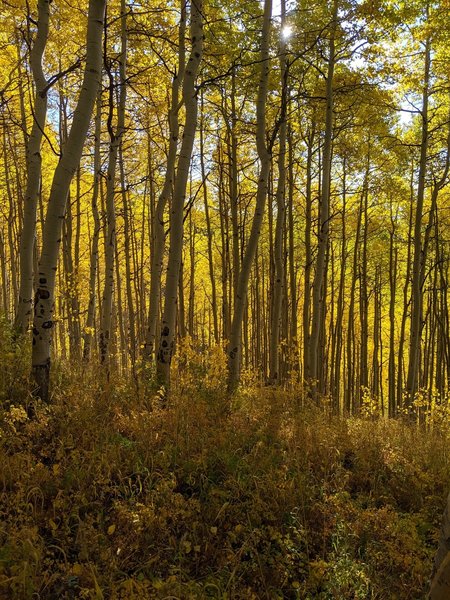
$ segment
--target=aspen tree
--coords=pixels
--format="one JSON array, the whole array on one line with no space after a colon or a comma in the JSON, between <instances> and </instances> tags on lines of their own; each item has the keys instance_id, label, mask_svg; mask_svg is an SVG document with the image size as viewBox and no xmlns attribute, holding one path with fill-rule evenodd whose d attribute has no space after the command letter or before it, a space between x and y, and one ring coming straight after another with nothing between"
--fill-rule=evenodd
<instances>
[{"instance_id":1,"label":"aspen tree","mask_svg":"<svg viewBox=\"0 0 450 600\"><path fill-rule=\"evenodd\" d=\"M190 22L191 50L184 77L182 95L185 108L185 122L182 141L177 166L170 217L170 239L164 302L164 310L161 328L161 334L157 358L157 371L161 382L167 389L170 382L170 366L174 348L177 310L177 299L182 257L184 203L193 147L197 125L197 99L196 80L203 52L203 0L192 0Z\"/></svg>"},{"instance_id":2,"label":"aspen tree","mask_svg":"<svg viewBox=\"0 0 450 600\"><path fill-rule=\"evenodd\" d=\"M213 259L213 233L211 225L210 213L208 199L207 176L205 168L205 163L204 156L205 152L204 141L204 116L203 93L201 99L201 111L200 140L200 150L201 172L203 184L203 190L204 206L207 236L208 260L209 271L211 286L211 305L213 316L214 341L218 345L220 338L219 334L218 315L218 310L216 284Z\"/></svg>"},{"instance_id":3,"label":"aspen tree","mask_svg":"<svg viewBox=\"0 0 450 600\"><path fill-rule=\"evenodd\" d=\"M91 355L96 303L96 283L98 267L99 241L101 225L98 207L98 200L100 188L100 181L101 159L100 149L101 135L101 90L99 89L97 100L97 109L95 118L94 167L94 178L91 204L94 223L94 230L92 236L90 260L89 289L89 298L84 335L83 360L88 361Z\"/></svg>"},{"instance_id":4,"label":"aspen tree","mask_svg":"<svg viewBox=\"0 0 450 600\"><path fill-rule=\"evenodd\" d=\"M110 341L112 334L112 316L113 304L116 243L116 209L115 202L116 180L116 171L119 149L125 129L126 78L127 43L126 14L125 0L121 0L121 50L119 60L119 96L117 110L117 124L115 132L112 125L114 109L114 76L108 66L108 75L110 80L109 91L109 105L108 128L110 138L107 175L106 202L105 277L101 309L100 346L100 361L105 363L109 363L110 347ZM107 58L105 54L105 63Z\"/></svg>"},{"instance_id":5,"label":"aspen tree","mask_svg":"<svg viewBox=\"0 0 450 600\"><path fill-rule=\"evenodd\" d=\"M285 0L281 1L281 19L280 64L281 86L281 107L279 137L278 176L276 195L276 204L277 210L274 247L274 259L275 267L273 287L273 298L271 320L269 358L270 363L269 370L270 383L280 383L280 337L283 295L285 291L284 284L284 239L286 204L285 196L286 180L286 146L287 124L288 80L287 48L284 32L286 9Z\"/></svg>"},{"instance_id":6,"label":"aspen tree","mask_svg":"<svg viewBox=\"0 0 450 600\"><path fill-rule=\"evenodd\" d=\"M67 142L62 156L55 170L43 230L42 248L38 270L38 278L34 310L32 364L33 375L37 388L36 393L45 401L49 401L49 386L51 343L53 329L55 324L53 319L56 275L62 227L70 184L79 163L89 126L101 75L102 41L103 24L106 0L90 0L89 7L86 43L87 48L83 82Z\"/></svg>"},{"instance_id":7,"label":"aspen tree","mask_svg":"<svg viewBox=\"0 0 450 600\"><path fill-rule=\"evenodd\" d=\"M255 210L252 222L250 234L243 258L238 278L228 352L228 387L231 392L235 389L239 381L241 353L241 338L244 313L247 301L248 285L251 270L255 256L261 229L268 190L271 155L271 151L266 144L266 110L268 87L268 81L270 64L269 59L269 45L272 4L272 0L265 0L260 49L260 59L261 63L256 108L257 123L256 138L257 153L260 163Z\"/></svg>"},{"instance_id":8,"label":"aspen tree","mask_svg":"<svg viewBox=\"0 0 450 600\"><path fill-rule=\"evenodd\" d=\"M37 207L41 176L41 147L47 112L47 81L43 71L42 61L49 33L50 0L38 0L38 16L36 37L30 51L30 65L34 81L35 91L33 111L33 123L27 145L27 181L24 206L24 218L20 241L20 278L19 297L15 322L16 330L20 333L27 332L33 309L34 251L36 229Z\"/></svg>"},{"instance_id":9,"label":"aspen tree","mask_svg":"<svg viewBox=\"0 0 450 600\"><path fill-rule=\"evenodd\" d=\"M145 360L150 361L154 356L156 344L156 332L159 313L162 271L165 241L164 220L164 212L172 192L174 180L179 136L179 104L180 86L183 81L185 69L185 41L186 19L186 0L181 0L180 11L180 20L178 34L178 65L173 76L171 94L171 104L169 114L169 144L164 183L155 208L155 213L153 221L153 233L151 243L151 269L149 311L148 321L143 356Z\"/></svg>"},{"instance_id":10,"label":"aspen tree","mask_svg":"<svg viewBox=\"0 0 450 600\"><path fill-rule=\"evenodd\" d=\"M330 28L329 52L326 81L326 109L324 139L322 175L319 222L318 244L315 275L313 284L311 332L309 342L309 378L316 392L320 390L319 374L320 366L319 356L320 352L320 335L325 314L325 298L324 289L326 266L326 258L329 234L331 173L334 100L333 83L336 58L335 39L337 27L338 0L334 0Z\"/></svg>"},{"instance_id":11,"label":"aspen tree","mask_svg":"<svg viewBox=\"0 0 450 600\"><path fill-rule=\"evenodd\" d=\"M418 378L423 306L423 294L421 277L422 265L426 258L422 243L422 224L425 193L429 136L428 110L431 61L431 42L429 36L425 43L425 57L421 117L421 138L419 168L415 213L413 241L413 253L411 283L411 292L412 296L410 326L409 359L406 386L408 396L407 401L411 405L418 387Z\"/></svg>"}]
</instances>

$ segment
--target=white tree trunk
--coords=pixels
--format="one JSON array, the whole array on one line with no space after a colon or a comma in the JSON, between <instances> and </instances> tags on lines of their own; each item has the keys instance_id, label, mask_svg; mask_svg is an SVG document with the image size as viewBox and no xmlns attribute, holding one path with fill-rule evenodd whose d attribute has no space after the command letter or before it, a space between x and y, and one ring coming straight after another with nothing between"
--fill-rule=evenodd
<instances>
[{"instance_id":1,"label":"white tree trunk","mask_svg":"<svg viewBox=\"0 0 450 600\"><path fill-rule=\"evenodd\" d=\"M288 72L286 58L286 43L283 36L280 45L281 100L281 108L279 142L278 171L278 178L276 194L276 202L277 210L274 247L275 275L274 279L269 354L269 372L270 384L280 384L280 336L282 312L282 303L284 291L284 241L285 219L286 156L287 114L288 88L287 83ZM285 0L281 1L281 31L283 31L285 20Z\"/></svg>"},{"instance_id":2,"label":"white tree trunk","mask_svg":"<svg viewBox=\"0 0 450 600\"><path fill-rule=\"evenodd\" d=\"M309 340L309 348L305 348L305 352L309 352L309 375L313 388L317 391L319 372L319 343L320 333L325 312L325 306L324 287L326 267L326 260L329 232L331 172L333 121L334 100L333 87L334 70L336 58L335 53L335 38L337 23L338 1L334 0L330 35L328 64L326 86L326 114L324 147L323 151L322 184L320 203L319 228L316 268L313 286L311 332Z\"/></svg>"},{"instance_id":3,"label":"white tree trunk","mask_svg":"<svg viewBox=\"0 0 450 600\"><path fill-rule=\"evenodd\" d=\"M30 52L30 64L35 86L35 92L33 112L33 123L27 146L27 184L24 205L24 218L20 241L20 277L19 298L15 322L16 330L20 333L25 333L28 328L32 312L33 299L34 261L34 249L36 230L37 205L41 178L41 144L46 121L47 105L47 83L42 66L42 61L48 37L49 27L49 10L50 0L38 0L38 14L37 35Z\"/></svg>"},{"instance_id":4,"label":"white tree trunk","mask_svg":"<svg viewBox=\"0 0 450 600\"><path fill-rule=\"evenodd\" d=\"M424 81L423 85L421 117L422 121L421 144L417 193L416 202L414 228L414 247L411 286L412 301L411 306L409 355L408 371L406 384L408 395L408 402L411 406L418 388L419 359L421 342L423 303L423 284L421 280L422 266L426 260L426 255L422 243L423 204L424 204L427 167L427 159L429 139L428 107L429 103L429 89L431 62L431 45L430 38L427 38L425 48Z\"/></svg>"},{"instance_id":5,"label":"white tree trunk","mask_svg":"<svg viewBox=\"0 0 450 600\"><path fill-rule=\"evenodd\" d=\"M163 187L157 203L154 222L154 231L151 250L151 272L150 293L148 322L143 356L145 360L150 361L155 353L156 341L156 330L159 314L161 280L165 242L164 219L164 212L172 191L174 178L179 135L179 93L180 85L183 80L185 68L185 41L186 19L186 1L182 0L181 5L179 29L178 69L173 78L171 94L171 105L169 115L169 132L170 136L166 170Z\"/></svg>"},{"instance_id":6,"label":"white tree trunk","mask_svg":"<svg viewBox=\"0 0 450 600\"><path fill-rule=\"evenodd\" d=\"M116 220L115 191L117 158L121 142L125 129L126 78L127 39L126 22L126 12L125 1L121 0L121 51L119 59L119 84L120 88L117 112L117 124L116 131L113 131L111 120L114 113L114 77L110 73L109 108L109 115L108 126L110 138L107 174L106 205L106 232L105 255L105 274L104 289L102 297L100 337L100 359L102 363L108 364L110 356L110 346L114 287Z\"/></svg>"},{"instance_id":7,"label":"white tree trunk","mask_svg":"<svg viewBox=\"0 0 450 600\"><path fill-rule=\"evenodd\" d=\"M55 284L63 220L65 214L67 197L71 181L80 161L91 118L101 74L102 56L102 40L103 24L106 0L90 0L88 18L86 62L82 87L77 105L74 113L72 127L62 156L55 170L43 230L43 240L38 275L34 312L32 362L32 369L37 388L36 392L46 402L49 398L50 350L54 324L53 317L55 297Z\"/></svg>"},{"instance_id":8,"label":"white tree trunk","mask_svg":"<svg viewBox=\"0 0 450 600\"><path fill-rule=\"evenodd\" d=\"M98 263L100 229L101 229L98 201L100 188L101 164L100 144L101 140L101 93L100 89L97 98L97 111L95 119L95 128L94 167L94 179L92 195L92 210L94 221L94 229L92 237L92 241L90 263L89 288L89 299L84 336L83 360L87 361L90 359L95 315L96 301L96 286Z\"/></svg>"},{"instance_id":9,"label":"white tree trunk","mask_svg":"<svg viewBox=\"0 0 450 600\"><path fill-rule=\"evenodd\" d=\"M170 381L170 366L174 347L177 306L177 298L182 254L184 205L192 152L197 124L197 94L195 83L202 56L203 46L203 0L192 0L191 9L190 29L192 46L190 56L186 68L183 85L183 99L186 113L182 144L178 161L173 197L170 215L170 242L166 281L164 311L161 329L161 336L157 358L157 372L162 384L168 389Z\"/></svg>"},{"instance_id":10,"label":"white tree trunk","mask_svg":"<svg viewBox=\"0 0 450 600\"><path fill-rule=\"evenodd\" d=\"M228 351L228 389L233 392L239 381L241 352L241 338L243 318L247 296L249 279L259 239L268 190L268 185L271 157L265 141L266 127L266 108L268 88L269 66L269 43L272 0L265 0L264 8L260 57L261 64L256 109L257 122L256 141L257 149L260 165L255 210L250 235L243 259L238 279L235 300Z\"/></svg>"}]
</instances>

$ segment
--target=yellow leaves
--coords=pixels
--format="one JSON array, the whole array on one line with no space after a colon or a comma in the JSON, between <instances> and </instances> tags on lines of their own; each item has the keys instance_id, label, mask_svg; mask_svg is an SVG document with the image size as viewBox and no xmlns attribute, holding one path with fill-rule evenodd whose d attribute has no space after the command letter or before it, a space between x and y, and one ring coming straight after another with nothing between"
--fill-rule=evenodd
<instances>
[{"instance_id":1,"label":"yellow leaves","mask_svg":"<svg viewBox=\"0 0 450 600\"><path fill-rule=\"evenodd\" d=\"M58 529L58 525L53 519L49 519L49 524L53 532L57 530Z\"/></svg>"},{"instance_id":2,"label":"yellow leaves","mask_svg":"<svg viewBox=\"0 0 450 600\"><path fill-rule=\"evenodd\" d=\"M324 578L329 565L323 560L316 560L318 561L313 561L309 563L310 568L310 572L308 582L311 587L317 587L320 585Z\"/></svg>"}]
</instances>

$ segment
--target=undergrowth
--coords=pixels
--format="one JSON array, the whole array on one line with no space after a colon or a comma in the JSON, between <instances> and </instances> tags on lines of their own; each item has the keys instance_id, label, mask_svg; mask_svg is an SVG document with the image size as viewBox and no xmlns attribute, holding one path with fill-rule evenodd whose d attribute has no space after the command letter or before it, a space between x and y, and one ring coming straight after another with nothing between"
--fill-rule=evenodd
<instances>
[{"instance_id":1,"label":"undergrowth","mask_svg":"<svg viewBox=\"0 0 450 600\"><path fill-rule=\"evenodd\" d=\"M218 379L216 388L191 381L189 389L179 386L165 409L160 407L158 393L137 393L133 383L117 379L104 386L94 372L72 374L61 367L56 372L53 401L49 408L38 404L34 419L27 418L28 390L25 365L23 372L11 349L1 349L15 375L2 382L0 418L0 598L5 599L156 599L160 598L275 599L425 599L444 501L449 483L449 447L446 429L427 431L396 421L333 418L318 409L301 407L298 394L250 386L236 398L231 410L223 410L225 399Z\"/></svg>"}]
</instances>

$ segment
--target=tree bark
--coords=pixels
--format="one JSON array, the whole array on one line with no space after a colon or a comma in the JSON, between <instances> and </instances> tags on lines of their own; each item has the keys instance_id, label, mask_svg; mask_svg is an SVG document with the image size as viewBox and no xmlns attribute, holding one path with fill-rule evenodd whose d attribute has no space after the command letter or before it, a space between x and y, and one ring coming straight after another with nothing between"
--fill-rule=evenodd
<instances>
[{"instance_id":1,"label":"tree bark","mask_svg":"<svg viewBox=\"0 0 450 600\"><path fill-rule=\"evenodd\" d=\"M242 326L245 308L247 301L248 284L252 265L254 260L261 229L268 190L271 155L265 141L266 127L266 108L268 88L269 68L269 43L272 0L265 0L264 8L260 56L261 66L256 109L257 117L256 143L260 165L255 210L251 230L238 278L228 352L228 390L233 391L237 386L239 381L241 352L241 340Z\"/></svg>"},{"instance_id":2,"label":"tree bark","mask_svg":"<svg viewBox=\"0 0 450 600\"><path fill-rule=\"evenodd\" d=\"M119 59L119 96L117 110L117 124L115 132L112 126L112 121L114 113L114 77L109 67L107 67L110 81L109 90L109 104L108 129L110 138L107 175L106 204L106 233L105 256L105 278L102 298L100 336L100 361L108 366L109 356L109 345L112 334L112 317L114 286L116 231L116 209L115 202L116 180L116 171L118 155L125 128L126 77L127 44L126 11L125 0L121 0L121 51ZM104 59L107 64L106 47Z\"/></svg>"},{"instance_id":3,"label":"tree bark","mask_svg":"<svg viewBox=\"0 0 450 600\"><path fill-rule=\"evenodd\" d=\"M88 17L86 62L82 87L74 115L72 125L64 153L55 169L43 231L42 251L40 259L34 311L32 365L33 376L36 384L36 393L45 401L49 400L50 355L52 334L54 324L53 317L55 297L55 282L61 237L62 223L64 218L68 193L71 181L80 161L91 118L101 74L102 44L103 23L106 0L90 0Z\"/></svg>"},{"instance_id":4,"label":"tree bark","mask_svg":"<svg viewBox=\"0 0 450 600\"><path fill-rule=\"evenodd\" d=\"M143 354L144 360L148 362L152 360L155 353L157 324L159 316L162 271L165 241L164 220L164 212L173 188L179 136L179 94L180 86L184 78L185 68L185 41L186 19L186 0L181 0L178 46L178 66L173 77L171 95L171 104L169 114L169 145L164 183L156 205L153 226L151 249L151 266L149 312L146 336Z\"/></svg>"},{"instance_id":5,"label":"tree bark","mask_svg":"<svg viewBox=\"0 0 450 600\"><path fill-rule=\"evenodd\" d=\"M42 66L42 61L49 33L50 0L38 0L38 12L37 35L30 52L30 64L35 86L35 93L33 111L33 123L26 149L27 175L27 182L24 206L24 218L20 241L20 276L19 297L15 322L15 328L20 333L25 333L28 328L32 313L33 305L34 263L34 243L35 245L37 207L41 177L41 145L45 125L47 109L47 83Z\"/></svg>"},{"instance_id":6,"label":"tree bark","mask_svg":"<svg viewBox=\"0 0 450 600\"><path fill-rule=\"evenodd\" d=\"M319 345L322 326L321 320L325 312L324 307L325 301L324 288L329 231L331 169L334 100L333 83L336 57L335 52L335 39L337 24L338 1L334 0L329 45L329 53L326 83L326 102L325 135L323 153L322 182L320 202L317 258L313 289L311 332L309 343L309 376L312 388L316 393L321 384L318 380L320 367L319 360Z\"/></svg>"},{"instance_id":7,"label":"tree bark","mask_svg":"<svg viewBox=\"0 0 450 600\"><path fill-rule=\"evenodd\" d=\"M182 256L184 203L193 147L197 125L197 92L195 86L196 79L202 57L203 47L203 0L192 0L190 31L192 44L190 56L186 68L183 85L183 100L186 113L183 137L177 168L170 217L170 240L165 293L164 312L161 327L161 334L157 358L157 372L161 383L167 390L170 384L170 367L174 349L177 308L177 296Z\"/></svg>"}]
</instances>

